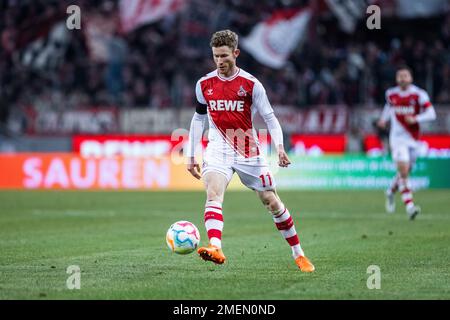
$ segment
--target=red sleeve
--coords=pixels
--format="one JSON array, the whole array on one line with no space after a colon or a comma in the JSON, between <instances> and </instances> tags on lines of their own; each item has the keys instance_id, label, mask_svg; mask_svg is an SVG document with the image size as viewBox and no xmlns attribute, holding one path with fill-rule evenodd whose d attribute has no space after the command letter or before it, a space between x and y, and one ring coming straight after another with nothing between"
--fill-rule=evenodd
<instances>
[{"instance_id":1,"label":"red sleeve","mask_svg":"<svg viewBox=\"0 0 450 320\"><path fill-rule=\"evenodd\" d=\"M423 108L425 109L433 105L432 104L430 101L428 101L423 104Z\"/></svg>"}]
</instances>

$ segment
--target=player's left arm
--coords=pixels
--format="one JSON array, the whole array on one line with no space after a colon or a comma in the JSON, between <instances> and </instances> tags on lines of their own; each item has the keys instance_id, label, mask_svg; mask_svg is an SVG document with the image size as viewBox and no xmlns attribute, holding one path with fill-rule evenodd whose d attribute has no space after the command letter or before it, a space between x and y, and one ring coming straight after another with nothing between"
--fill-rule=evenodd
<instances>
[{"instance_id":1,"label":"player's left arm","mask_svg":"<svg viewBox=\"0 0 450 320\"><path fill-rule=\"evenodd\" d=\"M274 114L273 108L271 106L264 88L260 82L256 82L254 86L253 93L253 104L257 109L260 114L264 120L270 133L271 137L274 144L278 153L280 167L286 167L291 163L289 158L284 148L283 135L282 129L278 120Z\"/></svg>"},{"instance_id":2,"label":"player's left arm","mask_svg":"<svg viewBox=\"0 0 450 320\"><path fill-rule=\"evenodd\" d=\"M410 124L421 123L435 120L436 118L436 113L434 108L431 102L430 101L428 94L424 91L422 91L419 96L419 103L424 110L423 112L418 114L414 116L409 116L405 118L406 122Z\"/></svg>"}]
</instances>

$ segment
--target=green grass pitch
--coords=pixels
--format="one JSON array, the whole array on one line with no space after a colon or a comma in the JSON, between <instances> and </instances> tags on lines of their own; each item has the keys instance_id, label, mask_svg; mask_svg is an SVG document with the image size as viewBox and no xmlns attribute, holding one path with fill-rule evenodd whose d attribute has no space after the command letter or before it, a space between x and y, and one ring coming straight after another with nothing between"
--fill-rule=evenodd
<instances>
[{"instance_id":1,"label":"green grass pitch","mask_svg":"<svg viewBox=\"0 0 450 320\"><path fill-rule=\"evenodd\" d=\"M218 266L201 260L195 253L183 256L170 253L165 242L165 233L169 226L177 220L189 220L197 225L202 237L201 244L206 244L207 238L203 223L204 193L197 192L0 192L0 299L313 299L450 299L450 195L448 190L429 190L416 193L416 200L422 207L422 214L414 221L408 221L399 197L397 200L397 212L391 215L384 213L384 197L382 191L298 192L281 191L280 196L293 214L304 250L316 266L316 272L312 274L300 273L291 257L289 247L276 229L270 217L253 192L229 192L225 195L223 246L228 260L225 265ZM78 265L81 270L81 289L69 290L66 286L66 268L71 265ZM371 265L378 265L381 271L381 289L367 289L367 268Z\"/></svg>"}]
</instances>

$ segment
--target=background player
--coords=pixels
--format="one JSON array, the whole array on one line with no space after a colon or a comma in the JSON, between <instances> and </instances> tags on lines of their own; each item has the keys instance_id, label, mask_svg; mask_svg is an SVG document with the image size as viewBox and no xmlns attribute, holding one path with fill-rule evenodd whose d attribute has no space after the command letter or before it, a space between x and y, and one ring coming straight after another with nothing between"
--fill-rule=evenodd
<instances>
[{"instance_id":1,"label":"background player","mask_svg":"<svg viewBox=\"0 0 450 320\"><path fill-rule=\"evenodd\" d=\"M191 122L188 153L188 170L195 178L203 180L207 196L204 215L205 225L210 243L208 247L198 248L199 255L205 260L220 264L224 263L226 258L222 251L221 239L223 227L222 205L225 191L234 173L237 173L242 183L249 188L256 191L260 199L272 215L276 226L291 247L293 256L298 267L305 272L311 272L315 269L302 250L291 215L276 193L274 177L270 171L265 159L260 152L259 142L251 120L257 111L264 119L278 152L279 167L288 167L290 161L284 149L282 130L270 104L262 84L252 75L237 67L236 60L239 54L237 33L227 30L213 33L210 44L217 69L203 77L196 83L196 92L198 106ZM209 121L209 142L203 158L203 172L194 157L196 147L201 140L206 116Z\"/></svg>"},{"instance_id":2,"label":"background player","mask_svg":"<svg viewBox=\"0 0 450 320\"><path fill-rule=\"evenodd\" d=\"M398 86L391 88L386 91L386 103L378 124L381 128L385 128L388 120L391 124L389 139L393 159L396 163L398 172L394 177L389 188L386 192L386 211L392 214L395 210L395 201L394 197L396 190L400 191L408 216L412 221L420 211L420 207L414 204L413 196L408 177L416 160L419 135L420 123L433 120L437 117L435 111L430 101L428 94L423 90L412 84L413 79L411 70L408 67L404 66L398 69L396 75L396 81Z\"/></svg>"}]
</instances>

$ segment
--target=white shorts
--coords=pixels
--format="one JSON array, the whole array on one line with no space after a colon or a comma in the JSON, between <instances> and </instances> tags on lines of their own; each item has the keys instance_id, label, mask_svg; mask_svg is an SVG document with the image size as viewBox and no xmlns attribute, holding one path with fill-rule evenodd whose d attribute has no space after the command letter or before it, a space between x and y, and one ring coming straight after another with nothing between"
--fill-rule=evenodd
<instances>
[{"instance_id":1,"label":"white shorts","mask_svg":"<svg viewBox=\"0 0 450 320\"><path fill-rule=\"evenodd\" d=\"M247 187L253 190L260 191L275 190L276 185L274 177L266 164L260 164L260 165L236 163L230 164L222 164L215 162L212 163L203 161L202 176L210 172L216 172L224 175L229 183L230 182L235 171L237 173L242 183Z\"/></svg>"},{"instance_id":2,"label":"white shorts","mask_svg":"<svg viewBox=\"0 0 450 320\"><path fill-rule=\"evenodd\" d=\"M417 152L416 147L406 144L396 144L398 145L393 145L391 148L392 153L392 157L395 162L405 162L413 164L415 163L417 156Z\"/></svg>"}]
</instances>

